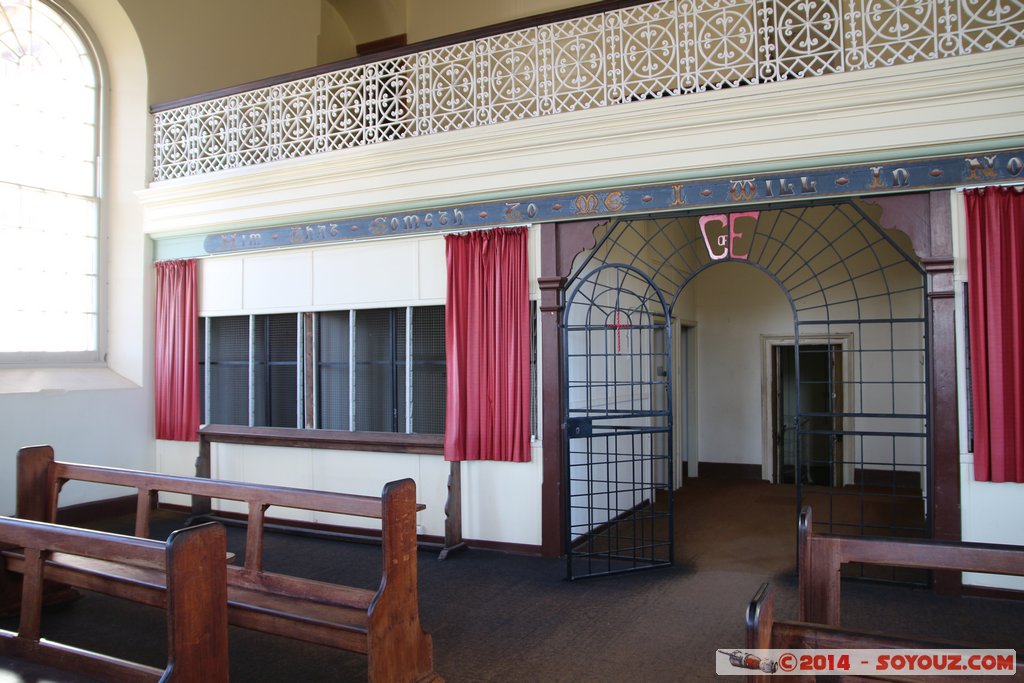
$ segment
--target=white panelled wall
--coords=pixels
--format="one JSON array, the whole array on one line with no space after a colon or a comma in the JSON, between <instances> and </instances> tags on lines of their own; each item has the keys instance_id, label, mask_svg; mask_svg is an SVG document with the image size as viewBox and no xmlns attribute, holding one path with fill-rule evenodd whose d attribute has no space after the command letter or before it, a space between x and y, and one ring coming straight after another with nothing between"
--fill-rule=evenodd
<instances>
[{"instance_id":1,"label":"white panelled wall","mask_svg":"<svg viewBox=\"0 0 1024 683\"><path fill-rule=\"evenodd\" d=\"M446 266L443 235L378 240L316 249L298 249L200 260L200 316L211 316L445 304ZM217 478L378 496L387 481L409 477L417 482L417 499L427 507L417 515L421 534L443 536L449 465L440 455L349 451L213 444L211 451L211 475ZM540 442L534 442L530 463L466 462L462 464L463 533L466 538L535 546L541 543L540 501L542 478ZM192 475L198 446L194 443L160 441L157 445L158 468L164 472ZM301 512L272 510L271 516L351 527L375 526L372 521ZM531 298L538 299L537 275L539 228L530 228L529 251ZM168 498L167 502L187 505L187 500Z\"/></svg>"}]
</instances>

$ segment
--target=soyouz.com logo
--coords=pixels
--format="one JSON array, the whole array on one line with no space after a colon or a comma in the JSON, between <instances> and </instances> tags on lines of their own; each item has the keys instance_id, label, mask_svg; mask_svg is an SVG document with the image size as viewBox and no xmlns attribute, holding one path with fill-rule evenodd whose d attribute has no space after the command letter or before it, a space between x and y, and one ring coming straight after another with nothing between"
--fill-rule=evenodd
<instances>
[{"instance_id":1,"label":"soyouz.com logo","mask_svg":"<svg viewBox=\"0 0 1024 683\"><path fill-rule=\"evenodd\" d=\"M772 649L738 649L716 651L716 673L720 675L875 675L1014 675L1017 667L1015 650L1002 649L796 649L792 650Z\"/></svg>"}]
</instances>

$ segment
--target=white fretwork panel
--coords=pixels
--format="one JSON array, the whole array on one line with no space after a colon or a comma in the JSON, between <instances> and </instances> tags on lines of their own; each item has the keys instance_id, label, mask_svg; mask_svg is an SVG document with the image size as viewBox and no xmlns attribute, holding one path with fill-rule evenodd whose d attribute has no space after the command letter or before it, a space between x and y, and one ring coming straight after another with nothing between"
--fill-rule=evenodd
<instances>
[{"instance_id":1,"label":"white fretwork panel","mask_svg":"<svg viewBox=\"0 0 1024 683\"><path fill-rule=\"evenodd\" d=\"M698 90L737 86L758 82L758 57L760 50L758 31L758 3L747 0L696 0L686 23L692 26L692 33L686 36L687 41L693 43ZM692 3L680 2L680 8Z\"/></svg>"},{"instance_id":2,"label":"white fretwork panel","mask_svg":"<svg viewBox=\"0 0 1024 683\"><path fill-rule=\"evenodd\" d=\"M762 56L764 61L760 73L763 80L780 80L843 72L843 40L841 14L841 0L763 0L761 17L768 19L761 29L766 37Z\"/></svg>"},{"instance_id":3,"label":"white fretwork panel","mask_svg":"<svg viewBox=\"0 0 1024 683\"><path fill-rule=\"evenodd\" d=\"M863 54L862 63L864 69L934 59L938 57L938 14L935 0L868 0L860 11L854 14L855 20L849 23L862 35Z\"/></svg>"},{"instance_id":4,"label":"white fretwork panel","mask_svg":"<svg viewBox=\"0 0 1024 683\"><path fill-rule=\"evenodd\" d=\"M415 79L414 65L417 59L416 54L364 65L365 72L364 107L366 118L363 123L365 144L402 139L421 134L420 123L422 116L418 114L417 92L422 92L426 86Z\"/></svg>"},{"instance_id":5,"label":"white fretwork panel","mask_svg":"<svg viewBox=\"0 0 1024 683\"><path fill-rule=\"evenodd\" d=\"M1020 0L942 0L941 4L948 15L954 19L959 42L948 54L965 54L975 52L984 52L1021 45L1024 40L1024 2Z\"/></svg>"},{"instance_id":6,"label":"white fretwork panel","mask_svg":"<svg viewBox=\"0 0 1024 683\"><path fill-rule=\"evenodd\" d=\"M544 78L550 86L550 92L542 100L542 112L547 113L559 113L607 105L607 42L604 27L606 15L600 14L569 21L538 27L538 42L546 51Z\"/></svg>"},{"instance_id":7,"label":"white fretwork panel","mask_svg":"<svg viewBox=\"0 0 1024 683\"><path fill-rule=\"evenodd\" d=\"M502 34L339 70L158 112L154 116L154 180L165 180L400 139L646 99L887 66L1013 47L1024 44L1024 0L660 0L635 6Z\"/></svg>"},{"instance_id":8,"label":"white fretwork panel","mask_svg":"<svg viewBox=\"0 0 1024 683\"><path fill-rule=\"evenodd\" d=\"M609 85L609 102L622 102L680 94L680 44L675 3L651 3L609 14L606 21L609 49L609 65L616 78Z\"/></svg>"},{"instance_id":9,"label":"white fretwork panel","mask_svg":"<svg viewBox=\"0 0 1024 683\"><path fill-rule=\"evenodd\" d=\"M417 60L417 81L419 86L418 110L420 112L418 134L429 134L473 127L477 125L478 98L477 93L477 75L475 71L475 41L445 47L420 53Z\"/></svg>"},{"instance_id":10,"label":"white fretwork panel","mask_svg":"<svg viewBox=\"0 0 1024 683\"><path fill-rule=\"evenodd\" d=\"M480 125L532 118L540 115L541 82L541 51L537 49L537 28L523 30L494 36L478 41L476 57L477 91L480 106L478 121Z\"/></svg>"}]
</instances>

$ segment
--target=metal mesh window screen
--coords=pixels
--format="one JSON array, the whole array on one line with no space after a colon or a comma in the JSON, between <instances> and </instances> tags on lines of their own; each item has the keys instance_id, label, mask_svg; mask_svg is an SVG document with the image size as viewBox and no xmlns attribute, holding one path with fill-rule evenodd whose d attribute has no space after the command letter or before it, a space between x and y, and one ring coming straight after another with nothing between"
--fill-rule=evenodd
<instances>
[{"instance_id":1,"label":"metal mesh window screen","mask_svg":"<svg viewBox=\"0 0 1024 683\"><path fill-rule=\"evenodd\" d=\"M210 423L221 424L248 425L248 365L249 343L249 316L211 317L210 324L209 362L210 368Z\"/></svg>"},{"instance_id":2,"label":"metal mesh window screen","mask_svg":"<svg viewBox=\"0 0 1024 683\"><path fill-rule=\"evenodd\" d=\"M395 416L393 431L406 432L407 402L406 366L407 360L407 347L406 343L407 329L406 309L392 309L393 330L392 345L392 356L394 363L393 377Z\"/></svg>"},{"instance_id":3,"label":"metal mesh window screen","mask_svg":"<svg viewBox=\"0 0 1024 683\"><path fill-rule=\"evenodd\" d=\"M317 315L315 329L315 383L316 427L323 429L395 432L406 431L407 362L412 362L411 385L413 403L412 432L442 435L445 425L446 387L446 358L444 306L412 307L412 345L407 345L407 308L322 312ZM252 400L253 426L302 427L299 368L303 351L299 338L299 315L293 314L253 316ZM210 358L200 357L200 373L209 365L210 422L249 425L249 315L210 319ZM536 381L536 345L531 339L531 383ZM354 316L354 349L350 328ZM201 327L200 348L206 342ZM535 388L530 403L536 406ZM349 391L354 374L354 392ZM353 392L355 411L350 407Z\"/></svg>"},{"instance_id":4,"label":"metal mesh window screen","mask_svg":"<svg viewBox=\"0 0 1024 683\"><path fill-rule=\"evenodd\" d=\"M538 434L538 417L537 376L538 367L537 358L537 309L536 302L530 301L530 394L530 423L531 437L536 439Z\"/></svg>"},{"instance_id":5,"label":"metal mesh window screen","mask_svg":"<svg viewBox=\"0 0 1024 683\"><path fill-rule=\"evenodd\" d=\"M974 426L973 403L973 388L969 320L969 312L968 283L964 283L963 288L964 316L964 348L966 388L966 403L967 413L966 417L967 437L967 451L974 453Z\"/></svg>"},{"instance_id":6,"label":"metal mesh window screen","mask_svg":"<svg viewBox=\"0 0 1024 683\"><path fill-rule=\"evenodd\" d=\"M412 381L413 403L413 433L443 434L445 427L446 383L445 310L443 306L427 306L413 308Z\"/></svg>"},{"instance_id":7,"label":"metal mesh window screen","mask_svg":"<svg viewBox=\"0 0 1024 683\"><path fill-rule=\"evenodd\" d=\"M206 382L205 378L206 358L206 318L200 318L197 327L197 347L198 365L199 397L200 423L204 423L207 421L206 402Z\"/></svg>"},{"instance_id":8,"label":"metal mesh window screen","mask_svg":"<svg viewBox=\"0 0 1024 683\"><path fill-rule=\"evenodd\" d=\"M317 398L318 414L318 427L324 429L349 430L349 360L350 338L349 323L350 318L348 310L319 313L317 346L318 360L318 394Z\"/></svg>"},{"instance_id":9,"label":"metal mesh window screen","mask_svg":"<svg viewBox=\"0 0 1024 683\"><path fill-rule=\"evenodd\" d=\"M403 309L380 309L376 310L359 310L356 316L355 369L356 430L393 432L398 430L399 419L404 423L404 361L400 367L396 360L396 353L404 354L405 325Z\"/></svg>"},{"instance_id":10,"label":"metal mesh window screen","mask_svg":"<svg viewBox=\"0 0 1024 683\"><path fill-rule=\"evenodd\" d=\"M299 427L297 410L298 318L294 313L277 315L255 316L254 360L254 426Z\"/></svg>"}]
</instances>

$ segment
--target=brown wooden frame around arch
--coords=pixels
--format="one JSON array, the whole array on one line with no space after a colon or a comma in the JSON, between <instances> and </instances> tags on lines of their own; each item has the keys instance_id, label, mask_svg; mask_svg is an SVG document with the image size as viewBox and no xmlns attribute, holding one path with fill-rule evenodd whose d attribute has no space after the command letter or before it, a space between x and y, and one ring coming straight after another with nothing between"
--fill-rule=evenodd
<instances>
[{"instance_id":1,"label":"brown wooden frame around arch","mask_svg":"<svg viewBox=\"0 0 1024 683\"><path fill-rule=\"evenodd\" d=\"M949 191L861 197L882 209L880 223L884 228L901 230L911 238L915 253L927 274L927 301L930 324L927 330L930 355L928 386L931 413L934 514L933 537L940 540L959 541L961 537L959 509L960 498L957 418L955 329L953 287L952 226ZM594 245L594 229L607 221L579 221L542 224L541 231L541 257L539 282L541 291L541 345L543 413L544 474L542 494L542 553L547 556L561 556L564 547L563 476L564 466L561 387L564 375L561 335L559 329L565 287L575 256ZM942 592L959 592L960 577L954 573L937 573L935 587Z\"/></svg>"}]
</instances>

